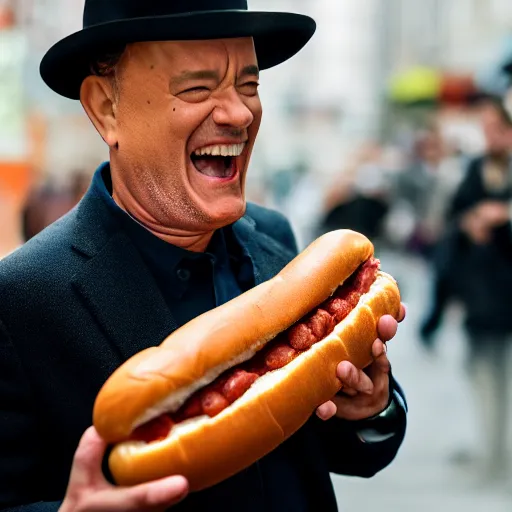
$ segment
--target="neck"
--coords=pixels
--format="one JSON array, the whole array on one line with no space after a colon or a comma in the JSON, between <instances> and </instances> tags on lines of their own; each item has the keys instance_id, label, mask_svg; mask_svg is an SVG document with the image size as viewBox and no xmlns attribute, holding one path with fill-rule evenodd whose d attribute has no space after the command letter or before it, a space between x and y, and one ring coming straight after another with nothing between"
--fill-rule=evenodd
<instances>
[{"instance_id":1,"label":"neck","mask_svg":"<svg viewBox=\"0 0 512 512\"><path fill-rule=\"evenodd\" d=\"M153 234L159 238L172 245L194 252L205 252L215 231L195 232L168 227L162 225L152 218L141 206L136 204L130 208L123 199L114 191L112 196L117 205L127 213L131 218Z\"/></svg>"}]
</instances>

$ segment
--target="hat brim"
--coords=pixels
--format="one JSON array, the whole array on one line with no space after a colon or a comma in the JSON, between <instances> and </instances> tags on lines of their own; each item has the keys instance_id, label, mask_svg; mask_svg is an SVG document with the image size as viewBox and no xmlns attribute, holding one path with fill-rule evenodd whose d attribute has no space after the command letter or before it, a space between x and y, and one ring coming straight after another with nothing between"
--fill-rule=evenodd
<instances>
[{"instance_id":1,"label":"hat brim","mask_svg":"<svg viewBox=\"0 0 512 512\"><path fill-rule=\"evenodd\" d=\"M202 40L247 37L253 37L260 70L273 67L287 60L299 52L312 37L316 29L316 23L308 16L291 13L244 11L231 10L229 11L207 11L175 15L129 19L101 24L77 32L56 43L45 55L40 66L40 73L46 84L58 94L71 99L79 99L81 84L90 73L91 59L113 47L138 42L180 40Z\"/></svg>"}]
</instances>

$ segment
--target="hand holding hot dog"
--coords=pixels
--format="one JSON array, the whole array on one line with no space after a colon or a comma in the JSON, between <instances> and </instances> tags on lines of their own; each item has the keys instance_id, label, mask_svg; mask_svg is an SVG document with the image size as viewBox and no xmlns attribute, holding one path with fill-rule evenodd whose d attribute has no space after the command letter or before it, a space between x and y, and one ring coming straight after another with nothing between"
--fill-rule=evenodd
<instances>
[{"instance_id":1,"label":"hand holding hot dog","mask_svg":"<svg viewBox=\"0 0 512 512\"><path fill-rule=\"evenodd\" d=\"M348 420L362 420L373 416L383 411L389 401L389 380L390 364L386 354L386 347L384 342L390 340L395 336L398 325L405 317L405 309L402 304L398 322L392 317L388 315L381 318L378 325L379 336L383 341L379 339L375 341L372 347L374 362L363 371L358 369L348 361L343 361L338 365L337 374L343 385L341 392L330 401L325 403L317 409L317 416L326 421L334 416Z\"/></svg>"},{"instance_id":2,"label":"hand holding hot dog","mask_svg":"<svg viewBox=\"0 0 512 512\"><path fill-rule=\"evenodd\" d=\"M154 512L163 511L182 500L188 494L188 482L182 476L173 476L149 483L127 488L115 487L108 483L103 475L101 467L102 461L106 448L106 444L92 426L83 435L75 454L66 496L59 512L100 512L143 511Z\"/></svg>"}]
</instances>

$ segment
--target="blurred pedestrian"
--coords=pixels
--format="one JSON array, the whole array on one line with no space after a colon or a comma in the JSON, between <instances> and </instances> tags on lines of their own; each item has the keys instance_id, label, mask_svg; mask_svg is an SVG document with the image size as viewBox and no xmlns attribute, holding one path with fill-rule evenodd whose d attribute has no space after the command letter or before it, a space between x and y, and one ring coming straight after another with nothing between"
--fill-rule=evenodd
<instances>
[{"instance_id":1,"label":"blurred pedestrian","mask_svg":"<svg viewBox=\"0 0 512 512\"><path fill-rule=\"evenodd\" d=\"M460 172L459 159L447 153L445 143L437 129L430 128L417 132L415 139L410 163L396 176L393 202L406 204L413 217L414 228L406 247L413 252L430 259L432 251L442 233L444 226L443 217L446 212L450 195L454 191L460 180Z\"/></svg>"},{"instance_id":2,"label":"blurred pedestrian","mask_svg":"<svg viewBox=\"0 0 512 512\"><path fill-rule=\"evenodd\" d=\"M475 402L485 460L484 475L492 479L504 477L509 469L507 456L508 378L512 369L508 365L510 344L512 333L512 232L511 214L512 188L512 122L501 102L488 100L481 108L482 124L487 144L486 153L471 160L464 178L453 199L448 214L448 221L451 227L438 249L436 260L436 278L433 308L421 327L424 341L431 344L447 304L454 299L461 303L465 312L465 329L469 343L468 360L469 377L473 385Z\"/></svg>"},{"instance_id":3,"label":"blurred pedestrian","mask_svg":"<svg viewBox=\"0 0 512 512\"><path fill-rule=\"evenodd\" d=\"M22 231L23 241L25 242L32 238L70 211L78 203L85 193L90 183L91 176L88 172L82 170L78 170L71 173L69 182L65 184L59 184L49 178L45 179L42 183L36 185L29 193L26 199L21 213L22 217Z\"/></svg>"},{"instance_id":4,"label":"blurred pedestrian","mask_svg":"<svg viewBox=\"0 0 512 512\"><path fill-rule=\"evenodd\" d=\"M326 196L324 216L320 218L319 229L320 233L342 228L350 229L362 233L372 240L373 244L378 245L382 234L383 222L389 209L389 203L390 183L382 165L382 149L380 145L375 143L367 143L360 148L351 164L336 177Z\"/></svg>"}]
</instances>

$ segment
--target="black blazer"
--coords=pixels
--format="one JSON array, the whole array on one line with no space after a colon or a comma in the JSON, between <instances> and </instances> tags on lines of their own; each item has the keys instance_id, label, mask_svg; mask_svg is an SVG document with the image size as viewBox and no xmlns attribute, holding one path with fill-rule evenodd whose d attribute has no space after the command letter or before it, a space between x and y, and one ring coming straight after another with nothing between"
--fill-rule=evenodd
<instances>
[{"instance_id":1,"label":"black blazer","mask_svg":"<svg viewBox=\"0 0 512 512\"><path fill-rule=\"evenodd\" d=\"M20 510L57 510L66 490L72 459L81 435L92 422L91 413L96 394L109 375L128 358L151 345L156 345L178 327L155 282L132 243L92 188L76 208L0 263L0 509L25 505ZM398 436L377 445L365 445L357 439L352 425L339 419L324 423L313 416L310 422L287 442L252 468L215 488L188 498L175 510L229 509L228 497L235 497L236 510L286 510L297 489L297 482L279 481L272 476L279 459L292 460L300 469L301 504L296 510L337 510L328 471L369 477L391 463L403 439L405 420ZM297 254L297 248L289 223L280 214L249 204L246 216L234 225L235 234L254 256L256 284L271 278Z\"/></svg>"}]
</instances>

